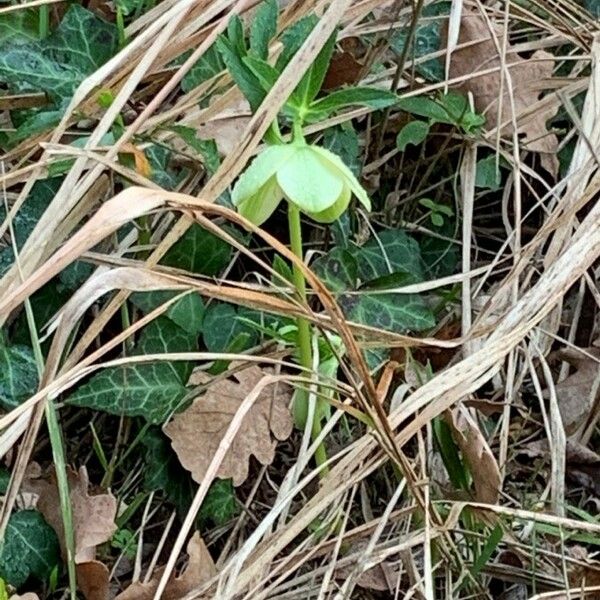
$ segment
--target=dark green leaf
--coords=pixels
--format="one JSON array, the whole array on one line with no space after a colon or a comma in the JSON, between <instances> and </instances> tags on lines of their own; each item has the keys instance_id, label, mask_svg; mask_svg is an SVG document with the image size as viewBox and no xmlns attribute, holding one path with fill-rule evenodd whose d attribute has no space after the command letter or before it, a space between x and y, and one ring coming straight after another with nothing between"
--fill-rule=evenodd
<instances>
[{"instance_id":1,"label":"dark green leaf","mask_svg":"<svg viewBox=\"0 0 600 600\"><path fill-rule=\"evenodd\" d=\"M29 9L21 8L20 10L5 14L0 19L0 45L10 41L11 44L18 44L39 39L39 23L38 12L34 9Z\"/></svg>"},{"instance_id":2,"label":"dark green leaf","mask_svg":"<svg viewBox=\"0 0 600 600\"><path fill-rule=\"evenodd\" d=\"M211 175L215 173L220 164L220 160L215 140L198 139L196 130L190 127L176 125L171 127L171 130L178 134L189 146L199 153L202 158L207 171Z\"/></svg>"},{"instance_id":3,"label":"dark green leaf","mask_svg":"<svg viewBox=\"0 0 600 600\"><path fill-rule=\"evenodd\" d=\"M398 102L398 96L391 92L377 88L361 87L354 87L333 92L324 97L312 103L308 115L309 119L314 120L321 119L328 116L334 112L346 107L359 105L369 107L375 109L381 109L392 105Z\"/></svg>"},{"instance_id":4,"label":"dark green leaf","mask_svg":"<svg viewBox=\"0 0 600 600\"><path fill-rule=\"evenodd\" d=\"M468 491L470 478L469 472L462 460L457 446L452 436L451 430L446 422L441 417L436 417L433 421L433 425L434 437L443 462L451 482L456 490Z\"/></svg>"},{"instance_id":5,"label":"dark green leaf","mask_svg":"<svg viewBox=\"0 0 600 600\"><path fill-rule=\"evenodd\" d=\"M201 84L222 72L226 68L217 47L214 43L190 70L184 77L181 83L182 90L187 93Z\"/></svg>"},{"instance_id":6,"label":"dark green leaf","mask_svg":"<svg viewBox=\"0 0 600 600\"><path fill-rule=\"evenodd\" d=\"M163 362L106 368L95 375L67 398L66 402L72 405L99 410L121 416L142 416L149 422L157 424L165 422L172 413L182 408L182 403L187 391L177 372L169 363Z\"/></svg>"},{"instance_id":7,"label":"dark green leaf","mask_svg":"<svg viewBox=\"0 0 600 600\"><path fill-rule=\"evenodd\" d=\"M30 577L45 582L51 572L59 564L60 548L56 533L46 522L39 511L33 510L22 510L11 515L7 527L2 548L0 554L0 576L4 581L17 588L25 584Z\"/></svg>"},{"instance_id":8,"label":"dark green leaf","mask_svg":"<svg viewBox=\"0 0 600 600\"><path fill-rule=\"evenodd\" d=\"M185 172L177 172L171 165L171 158L172 154L171 150L161 145L153 144L146 148L144 152L151 168L151 173L150 178L156 183L167 190L175 190L178 184L185 175Z\"/></svg>"},{"instance_id":9,"label":"dark green leaf","mask_svg":"<svg viewBox=\"0 0 600 600\"><path fill-rule=\"evenodd\" d=\"M286 281L289 282L293 282L293 274L291 266L283 259L278 255L276 255L273 260L272 268ZM273 278L274 284L281 286L283 283L281 279L277 278Z\"/></svg>"},{"instance_id":10,"label":"dark green leaf","mask_svg":"<svg viewBox=\"0 0 600 600\"><path fill-rule=\"evenodd\" d=\"M415 282L423 281L423 266L418 245L416 241L401 230L386 230L379 233L368 241L359 249L354 251L358 266L358 275L362 283L390 274L398 272L411 274Z\"/></svg>"},{"instance_id":11,"label":"dark green leaf","mask_svg":"<svg viewBox=\"0 0 600 600\"><path fill-rule=\"evenodd\" d=\"M359 139L358 135L351 125L330 127L326 129L323 138L323 146L339 156L356 177L360 177L362 162L361 164L360 153Z\"/></svg>"},{"instance_id":12,"label":"dark green leaf","mask_svg":"<svg viewBox=\"0 0 600 600\"><path fill-rule=\"evenodd\" d=\"M145 458L147 467L144 471L144 488L149 491L164 491L167 497L175 506L180 516L184 516L189 508L196 487L189 474L181 465L166 436L156 427L151 427L142 439L142 443L146 449Z\"/></svg>"},{"instance_id":13,"label":"dark green leaf","mask_svg":"<svg viewBox=\"0 0 600 600\"><path fill-rule=\"evenodd\" d=\"M414 276L410 273L402 272L397 272L388 274L369 281L360 286L359 290L380 290L394 288L408 285L415 282Z\"/></svg>"},{"instance_id":14,"label":"dark green leaf","mask_svg":"<svg viewBox=\"0 0 600 600\"><path fill-rule=\"evenodd\" d=\"M236 351L241 351L254 345L258 338L256 330L251 327L240 319L236 308L232 305L224 303L213 303L207 308L204 319L203 330L203 337L204 343L208 350L212 352L231 352L234 345L237 346ZM240 339L243 343L242 347L239 347Z\"/></svg>"},{"instance_id":15,"label":"dark green leaf","mask_svg":"<svg viewBox=\"0 0 600 600\"><path fill-rule=\"evenodd\" d=\"M300 48L318 21L317 17L311 14L297 21L283 32L281 39L283 45L283 49L276 62L276 68L278 72L281 72Z\"/></svg>"},{"instance_id":16,"label":"dark green leaf","mask_svg":"<svg viewBox=\"0 0 600 600\"><path fill-rule=\"evenodd\" d=\"M277 34L278 4L276 0L264 0L258 9L253 19L250 31L250 53L261 59L266 59L268 56L268 48L270 40Z\"/></svg>"},{"instance_id":17,"label":"dark green leaf","mask_svg":"<svg viewBox=\"0 0 600 600\"><path fill-rule=\"evenodd\" d=\"M10 346L5 343L2 333L0 331L0 406L6 410L10 410L16 407L35 393L38 385L38 371L31 347L21 345L14 345Z\"/></svg>"},{"instance_id":18,"label":"dark green leaf","mask_svg":"<svg viewBox=\"0 0 600 600\"><path fill-rule=\"evenodd\" d=\"M404 126L398 134L396 140L396 146L400 151L404 151L409 144L415 145L419 145L427 138L430 129L429 124L424 121L415 120L410 122Z\"/></svg>"},{"instance_id":19,"label":"dark green leaf","mask_svg":"<svg viewBox=\"0 0 600 600\"><path fill-rule=\"evenodd\" d=\"M186 232L180 239L167 253L162 261L164 265L174 267L194 273L198 273L210 276L217 276L229 262L231 255L231 248L227 243L195 223Z\"/></svg>"},{"instance_id":20,"label":"dark green leaf","mask_svg":"<svg viewBox=\"0 0 600 600\"><path fill-rule=\"evenodd\" d=\"M199 294L193 293L189 293L184 296L168 309L165 315L180 327L196 335L201 331L204 312L204 304L202 299ZM134 305L140 309L145 315L180 293L176 291L153 291L151 292L137 292L131 295L130 299Z\"/></svg>"},{"instance_id":21,"label":"dark green leaf","mask_svg":"<svg viewBox=\"0 0 600 600\"><path fill-rule=\"evenodd\" d=\"M79 260L77 260L69 265L61 272L59 276L61 284L68 290L76 290L87 280L94 270L94 266L92 264Z\"/></svg>"},{"instance_id":22,"label":"dark green leaf","mask_svg":"<svg viewBox=\"0 0 600 600\"><path fill-rule=\"evenodd\" d=\"M267 92L269 91L276 81L279 75L276 69L264 60L252 56L248 56L243 59L244 64L248 67L260 83L263 89Z\"/></svg>"},{"instance_id":23,"label":"dark green leaf","mask_svg":"<svg viewBox=\"0 0 600 600\"><path fill-rule=\"evenodd\" d=\"M211 526L221 527L236 516L239 512L239 508L236 499L234 488L231 479L225 479L223 480L215 480L211 486L203 503L199 515L199 519L202 526Z\"/></svg>"},{"instance_id":24,"label":"dark green leaf","mask_svg":"<svg viewBox=\"0 0 600 600\"><path fill-rule=\"evenodd\" d=\"M502 179L498 162L495 155L489 155L491 156L478 161L476 167L476 172L475 185L479 188L489 189L496 192L501 187Z\"/></svg>"},{"instance_id":25,"label":"dark green leaf","mask_svg":"<svg viewBox=\"0 0 600 600\"><path fill-rule=\"evenodd\" d=\"M436 236L424 235L420 242L421 254L425 267L425 272L428 279L434 279L453 274L458 263L459 255L459 249L457 244L453 240L456 234L454 219L445 219L444 225L438 231L439 234L449 239L443 239Z\"/></svg>"},{"instance_id":26,"label":"dark green leaf","mask_svg":"<svg viewBox=\"0 0 600 600\"><path fill-rule=\"evenodd\" d=\"M11 476L10 471L4 466L0 466L0 494L4 494L7 492Z\"/></svg>"},{"instance_id":27,"label":"dark green leaf","mask_svg":"<svg viewBox=\"0 0 600 600\"><path fill-rule=\"evenodd\" d=\"M349 251L340 247L336 247L326 254L320 257L312 263L312 268L316 275L320 277L330 290L334 292L342 292L354 289L357 283L358 273L358 265L355 256Z\"/></svg>"},{"instance_id":28,"label":"dark green leaf","mask_svg":"<svg viewBox=\"0 0 600 600\"><path fill-rule=\"evenodd\" d=\"M337 33L333 33L328 39L292 94L290 104L303 108L308 108L319 92L327 71L335 45Z\"/></svg>"}]
</instances>

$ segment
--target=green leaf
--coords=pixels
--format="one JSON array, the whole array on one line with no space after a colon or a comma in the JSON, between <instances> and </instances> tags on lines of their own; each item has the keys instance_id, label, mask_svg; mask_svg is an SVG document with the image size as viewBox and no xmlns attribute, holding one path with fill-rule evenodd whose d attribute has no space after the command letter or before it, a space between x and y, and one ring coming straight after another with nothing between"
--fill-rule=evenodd
<instances>
[{"instance_id":1,"label":"green leaf","mask_svg":"<svg viewBox=\"0 0 600 600\"><path fill-rule=\"evenodd\" d=\"M442 239L436 236L424 235L421 239L419 244L427 278L434 279L450 275L454 273L459 259L459 247L453 240L456 234L456 227L454 219L445 219L442 227L438 229L437 233L449 239Z\"/></svg>"},{"instance_id":2,"label":"green leaf","mask_svg":"<svg viewBox=\"0 0 600 600\"><path fill-rule=\"evenodd\" d=\"M276 68L278 72L281 72L300 48L315 26L319 19L315 15L311 14L297 21L283 32L281 39L283 45L283 49L276 62Z\"/></svg>"},{"instance_id":3,"label":"green leaf","mask_svg":"<svg viewBox=\"0 0 600 600\"><path fill-rule=\"evenodd\" d=\"M39 23L38 12L34 9L20 9L17 11L5 14L0 19L0 45L10 41L11 44L16 44L25 43L29 41L34 41L39 39Z\"/></svg>"},{"instance_id":4,"label":"green leaf","mask_svg":"<svg viewBox=\"0 0 600 600\"><path fill-rule=\"evenodd\" d=\"M256 331L240 319L238 312L233 305L224 303L213 303L207 308L204 319L203 332L203 338L206 348L211 352L230 352L235 343L238 352L251 347L257 342L258 337Z\"/></svg>"},{"instance_id":5,"label":"green leaf","mask_svg":"<svg viewBox=\"0 0 600 600\"><path fill-rule=\"evenodd\" d=\"M340 298L340 304L348 318L358 323L394 332L401 332L409 330L420 331L433 327L435 323L435 318L420 296L415 294L362 294L358 296L351 296L345 295Z\"/></svg>"},{"instance_id":6,"label":"green leaf","mask_svg":"<svg viewBox=\"0 0 600 600\"><path fill-rule=\"evenodd\" d=\"M151 423L158 424L165 422L172 413L183 408L183 401L187 391L177 372L169 363L163 362L106 368L95 375L66 399L67 404L98 410L121 416L141 416Z\"/></svg>"},{"instance_id":7,"label":"green leaf","mask_svg":"<svg viewBox=\"0 0 600 600\"><path fill-rule=\"evenodd\" d=\"M401 230L386 230L369 239L359 250L354 251L358 266L358 275L362 283L376 279L388 274L397 272L410 274L415 282L424 281L423 265L418 244L414 239Z\"/></svg>"},{"instance_id":8,"label":"green leaf","mask_svg":"<svg viewBox=\"0 0 600 600\"><path fill-rule=\"evenodd\" d=\"M171 160L172 152L170 149L158 144L152 144L146 148L144 152L151 168L151 173L150 178L156 183L167 190L175 190L182 179L185 175L184 171L178 171L171 166Z\"/></svg>"},{"instance_id":9,"label":"green leaf","mask_svg":"<svg viewBox=\"0 0 600 600\"><path fill-rule=\"evenodd\" d=\"M168 309L165 315L180 327L187 331L196 335L200 333L205 310L204 303L200 295L196 293L189 293L184 296ZM176 291L159 291L148 292L136 292L129 297L132 303L146 314L163 304L180 293Z\"/></svg>"},{"instance_id":10,"label":"green leaf","mask_svg":"<svg viewBox=\"0 0 600 600\"><path fill-rule=\"evenodd\" d=\"M396 140L396 146L400 151L404 151L409 144L415 145L419 145L427 138L430 129L429 124L424 121L415 120L408 123L404 126L398 134Z\"/></svg>"},{"instance_id":11,"label":"green leaf","mask_svg":"<svg viewBox=\"0 0 600 600\"><path fill-rule=\"evenodd\" d=\"M142 439L142 443L145 449L146 468L144 472L144 488L148 491L161 491L165 493L168 499L176 508L181 518L188 512L196 487L189 474L181 465L167 438L158 427L150 427Z\"/></svg>"},{"instance_id":12,"label":"green leaf","mask_svg":"<svg viewBox=\"0 0 600 600\"><path fill-rule=\"evenodd\" d=\"M335 44L337 33L333 33L328 39L311 65L304 75L296 88L292 94L290 100L290 104L299 107L301 114L304 110L308 109L320 90L328 68L330 63Z\"/></svg>"},{"instance_id":13,"label":"green leaf","mask_svg":"<svg viewBox=\"0 0 600 600\"><path fill-rule=\"evenodd\" d=\"M221 527L240 513L236 499L235 492L231 479L224 479L222 480L215 480L210 487L206 497L199 512L199 520L202 527Z\"/></svg>"},{"instance_id":14,"label":"green leaf","mask_svg":"<svg viewBox=\"0 0 600 600\"><path fill-rule=\"evenodd\" d=\"M26 88L47 92L53 99L70 98L76 88L86 76L95 71L113 55L117 48L117 34L116 27L99 18L93 13L76 4L72 3L56 30L44 40L22 44L4 44L0 49L0 79L21 89Z\"/></svg>"},{"instance_id":15,"label":"green leaf","mask_svg":"<svg viewBox=\"0 0 600 600\"><path fill-rule=\"evenodd\" d=\"M16 588L23 586L31 576L44 583L51 572L59 563L60 549L57 535L51 526L47 524L40 512L33 510L23 510L10 515L4 539L4 543L0 552L0 577L8 583Z\"/></svg>"},{"instance_id":16,"label":"green leaf","mask_svg":"<svg viewBox=\"0 0 600 600\"><path fill-rule=\"evenodd\" d=\"M347 250L340 247L336 247L326 254L318 258L312 265L312 269L322 280L329 289L334 292L342 292L354 289L357 283L358 275L358 265L354 254Z\"/></svg>"},{"instance_id":17,"label":"green leaf","mask_svg":"<svg viewBox=\"0 0 600 600\"><path fill-rule=\"evenodd\" d=\"M176 133L193 149L200 154L209 175L214 174L220 165L220 160L218 150L214 140L198 139L196 130L190 127L178 125L174 125L170 129Z\"/></svg>"},{"instance_id":18,"label":"green leaf","mask_svg":"<svg viewBox=\"0 0 600 600\"><path fill-rule=\"evenodd\" d=\"M244 63L254 75L259 82L265 92L268 92L275 83L279 75L278 71L266 61L250 55L243 58Z\"/></svg>"},{"instance_id":19,"label":"green leaf","mask_svg":"<svg viewBox=\"0 0 600 600\"><path fill-rule=\"evenodd\" d=\"M350 106L366 106L375 109L382 109L397 103L399 99L397 95L389 91L376 88L362 87L354 87L333 92L324 97L312 103L307 115L307 119L314 120L320 120L341 109Z\"/></svg>"},{"instance_id":20,"label":"green leaf","mask_svg":"<svg viewBox=\"0 0 600 600\"><path fill-rule=\"evenodd\" d=\"M259 58L264 59L268 58L268 48L270 40L277 34L278 4L276 0L264 0L254 16L250 30L250 52Z\"/></svg>"},{"instance_id":21,"label":"green leaf","mask_svg":"<svg viewBox=\"0 0 600 600\"><path fill-rule=\"evenodd\" d=\"M162 264L191 272L212 276L218 275L229 262L231 257L231 247L227 243L206 230L197 224L193 224L180 239L165 255Z\"/></svg>"},{"instance_id":22,"label":"green leaf","mask_svg":"<svg viewBox=\"0 0 600 600\"><path fill-rule=\"evenodd\" d=\"M491 558L492 555L497 548L503 537L503 530L500 524L496 524L490 533L484 545L471 568L471 573L473 577L477 577L480 572L486 565Z\"/></svg>"},{"instance_id":23,"label":"green leaf","mask_svg":"<svg viewBox=\"0 0 600 600\"><path fill-rule=\"evenodd\" d=\"M322 143L323 147L338 155L344 163L356 177L360 176L362 164L360 156L359 136L351 125L347 124L343 126L328 127L325 131Z\"/></svg>"},{"instance_id":24,"label":"green leaf","mask_svg":"<svg viewBox=\"0 0 600 600\"><path fill-rule=\"evenodd\" d=\"M243 42L243 34L241 47L240 42L220 35L217 41L217 47L227 68L238 87L250 104L252 111L256 111L262 102L266 94L257 78L245 63L243 59L247 54ZM237 37L237 27L233 27L233 35Z\"/></svg>"},{"instance_id":25,"label":"green leaf","mask_svg":"<svg viewBox=\"0 0 600 600\"><path fill-rule=\"evenodd\" d=\"M30 347L22 345L7 345L0 330L0 406L6 410L14 409L36 392L38 384L38 372L34 356Z\"/></svg>"},{"instance_id":26,"label":"green leaf","mask_svg":"<svg viewBox=\"0 0 600 600\"><path fill-rule=\"evenodd\" d=\"M167 317L159 316L148 324L143 330L136 348L135 354L140 355L180 352L191 352L197 350L197 333L190 328L180 327ZM182 382L186 383L193 368L193 364L180 361L174 361L170 363L162 363L169 365L177 374Z\"/></svg>"},{"instance_id":27,"label":"green leaf","mask_svg":"<svg viewBox=\"0 0 600 600\"><path fill-rule=\"evenodd\" d=\"M495 155L489 155L491 156L478 161L476 167L475 187L487 189L493 191L497 191L502 186L502 179L498 163Z\"/></svg>"},{"instance_id":28,"label":"green leaf","mask_svg":"<svg viewBox=\"0 0 600 600\"><path fill-rule=\"evenodd\" d=\"M181 83L181 87L185 94L189 92L204 82L219 74L225 69L225 65L216 44L213 44L205 53L194 65L184 77Z\"/></svg>"}]
</instances>

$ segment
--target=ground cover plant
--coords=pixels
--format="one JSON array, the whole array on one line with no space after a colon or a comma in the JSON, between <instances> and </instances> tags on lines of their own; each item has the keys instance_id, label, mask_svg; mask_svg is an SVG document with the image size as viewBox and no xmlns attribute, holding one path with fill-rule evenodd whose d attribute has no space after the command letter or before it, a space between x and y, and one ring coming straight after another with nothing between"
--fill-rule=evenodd
<instances>
[{"instance_id":1,"label":"ground cover plant","mask_svg":"<svg viewBox=\"0 0 600 600\"><path fill-rule=\"evenodd\" d=\"M600 598L599 533L600 464L599 171L600 30L596 0L481 2L461 0L370 1L101 0L13 2L0 3L0 488L0 599L385 598L461 599Z\"/></svg>"}]
</instances>

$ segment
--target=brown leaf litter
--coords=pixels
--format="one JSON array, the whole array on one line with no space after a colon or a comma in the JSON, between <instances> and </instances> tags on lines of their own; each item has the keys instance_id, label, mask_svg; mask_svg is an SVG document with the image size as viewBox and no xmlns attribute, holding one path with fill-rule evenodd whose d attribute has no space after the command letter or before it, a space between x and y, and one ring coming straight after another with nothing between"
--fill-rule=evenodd
<instances>
[{"instance_id":1,"label":"brown leaf litter","mask_svg":"<svg viewBox=\"0 0 600 600\"><path fill-rule=\"evenodd\" d=\"M491 26L491 31L486 20L480 11L464 8L462 17L457 49L452 52L449 69L449 78L469 77L456 88L465 93L472 92L476 110L486 116L488 129L501 125L501 135L505 137L513 135L513 116L517 124L517 132L523 136L523 148L540 154L542 167L552 174L557 175L559 166L557 157L558 139L556 135L548 131L546 123L558 112L559 100L550 102L533 110L544 87L551 87L544 83L552 77L554 66L554 55L540 49L526 59L514 52L511 44L507 43L505 65L510 74L511 86L508 82L499 51L504 46L504 31L502 27ZM495 68L499 70L477 77L478 72ZM514 104L514 113L511 104L511 94Z\"/></svg>"},{"instance_id":2,"label":"brown leaf litter","mask_svg":"<svg viewBox=\"0 0 600 600\"><path fill-rule=\"evenodd\" d=\"M179 577L172 577L166 587L165 591L162 596L162 600L179 600L211 579L217 572L214 562L200 535L197 531L188 542L187 551L189 558L187 566L183 569ZM139 582L133 583L123 592L118 595L114 600L152 600L161 579L163 568L158 568L154 574L151 580L145 583Z\"/></svg>"},{"instance_id":3,"label":"brown leaf litter","mask_svg":"<svg viewBox=\"0 0 600 600\"><path fill-rule=\"evenodd\" d=\"M204 477L215 453L242 402L254 389L265 376L270 374L269 370L253 365L235 373L229 378L218 378L206 388L206 392L195 400L189 408L175 416L173 420L163 427L165 434L169 437L181 463L191 473L194 480L200 484ZM268 386L261 392L245 417L226 454L216 475L221 478L232 478L236 487L244 482L248 475L248 464L250 455L254 455L263 465L271 464L274 458L276 442L271 435L277 440L285 440L292 433L293 423L289 407L292 392L288 385L279 382Z\"/></svg>"}]
</instances>

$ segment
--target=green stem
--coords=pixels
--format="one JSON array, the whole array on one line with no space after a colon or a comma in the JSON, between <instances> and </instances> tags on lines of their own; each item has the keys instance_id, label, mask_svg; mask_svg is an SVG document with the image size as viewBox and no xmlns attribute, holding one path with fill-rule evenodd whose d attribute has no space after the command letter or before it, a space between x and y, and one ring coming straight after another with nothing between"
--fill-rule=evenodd
<instances>
[{"instance_id":1,"label":"green stem","mask_svg":"<svg viewBox=\"0 0 600 600\"><path fill-rule=\"evenodd\" d=\"M312 358L310 325L307 319L298 316L297 320L299 357L301 365L309 374L312 370ZM290 244L292 252L301 260L303 260L303 252L300 213L299 208L292 203L288 203L288 220L290 235ZM308 416L308 390L303 388L298 390L294 404L294 416L297 427L301 429L305 427ZM305 278L301 269L294 263L293 268L293 283L300 298L305 304L307 299ZM321 413L318 401L315 409L311 431L311 438L313 442L321 433ZM327 457L324 445L321 443L315 451L315 461L319 467L327 461ZM321 476L326 475L327 469L321 470Z\"/></svg>"},{"instance_id":2,"label":"green stem","mask_svg":"<svg viewBox=\"0 0 600 600\"><path fill-rule=\"evenodd\" d=\"M40 6L38 15L39 33L40 39L43 39L47 37L49 32L49 8L48 3Z\"/></svg>"}]
</instances>

